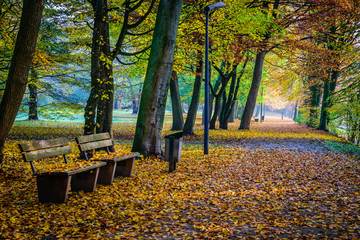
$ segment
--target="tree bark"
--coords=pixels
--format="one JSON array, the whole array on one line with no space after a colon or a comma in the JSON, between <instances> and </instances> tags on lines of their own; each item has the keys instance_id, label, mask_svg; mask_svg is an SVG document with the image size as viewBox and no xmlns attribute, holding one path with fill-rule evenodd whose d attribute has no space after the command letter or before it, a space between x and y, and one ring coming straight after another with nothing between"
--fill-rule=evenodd
<instances>
[{"instance_id":1,"label":"tree bark","mask_svg":"<svg viewBox=\"0 0 360 240\"><path fill-rule=\"evenodd\" d=\"M321 94L321 87L319 83L315 83L311 86L310 87L311 96L310 103L310 113L309 117L308 126L316 127L319 119L319 113L318 109L320 104Z\"/></svg>"},{"instance_id":2,"label":"tree bark","mask_svg":"<svg viewBox=\"0 0 360 240\"><path fill-rule=\"evenodd\" d=\"M203 66L202 56L200 53L199 57L198 64L196 67L196 73L193 90L191 102L189 108L184 126L183 130L183 134L186 135L194 135L193 129L195 124L197 112L199 105L201 89Z\"/></svg>"},{"instance_id":3,"label":"tree bark","mask_svg":"<svg viewBox=\"0 0 360 240\"><path fill-rule=\"evenodd\" d=\"M329 96L329 80L325 79L327 80L324 80L323 94L322 101L321 112L320 117L320 121L318 129L321 130L327 130L327 111Z\"/></svg>"},{"instance_id":4,"label":"tree bark","mask_svg":"<svg viewBox=\"0 0 360 240\"><path fill-rule=\"evenodd\" d=\"M216 127L216 122L219 116L221 108L221 101L222 93L220 96L220 93L214 96L215 98L215 103L213 115L210 121L210 124L209 129L215 129ZM223 88L224 90L226 89L224 88Z\"/></svg>"},{"instance_id":5,"label":"tree bark","mask_svg":"<svg viewBox=\"0 0 360 240\"><path fill-rule=\"evenodd\" d=\"M228 123L233 123L235 118L235 105L234 103L234 107L231 108L231 111L229 116Z\"/></svg>"},{"instance_id":6,"label":"tree bark","mask_svg":"<svg viewBox=\"0 0 360 240\"><path fill-rule=\"evenodd\" d=\"M338 71L333 71L332 69L330 80L325 80L324 83L323 97L321 109L320 121L318 129L321 130L328 131L329 116L328 109L331 105L331 98L335 90L339 73Z\"/></svg>"},{"instance_id":7,"label":"tree bark","mask_svg":"<svg viewBox=\"0 0 360 240\"><path fill-rule=\"evenodd\" d=\"M152 155L162 155L161 140L162 130L164 118L166 103L173 63L175 48L177 31L183 2L182 0L160 0L155 26L151 50L146 74L143 88L137 121L134 141L132 151L139 152L145 156Z\"/></svg>"},{"instance_id":8,"label":"tree bark","mask_svg":"<svg viewBox=\"0 0 360 240\"><path fill-rule=\"evenodd\" d=\"M238 119L239 114L240 110L239 105L239 100L236 100L234 106L234 110L232 116L233 120L236 119Z\"/></svg>"},{"instance_id":9,"label":"tree bark","mask_svg":"<svg viewBox=\"0 0 360 240\"><path fill-rule=\"evenodd\" d=\"M250 90L248 95L247 100L244 111L242 117L240 127L239 129L250 129L250 122L256 105L256 101L261 81L263 65L264 63L265 56L267 52L266 50L260 50L257 54L255 64L253 78Z\"/></svg>"},{"instance_id":10,"label":"tree bark","mask_svg":"<svg viewBox=\"0 0 360 240\"><path fill-rule=\"evenodd\" d=\"M3 150L6 139L15 119L21 103L26 87L28 80L28 76L33 57L35 52L38 34L41 21L41 18L44 6L44 0L24 0L23 5L19 31L17 37L8 75L8 76L4 93L0 106L0 163L3 159Z\"/></svg>"},{"instance_id":11,"label":"tree bark","mask_svg":"<svg viewBox=\"0 0 360 240\"><path fill-rule=\"evenodd\" d=\"M182 110L180 95L178 83L178 78L177 73L173 70L170 85L170 92L172 108L173 123L172 124L172 131L182 130L184 125Z\"/></svg>"},{"instance_id":12,"label":"tree bark","mask_svg":"<svg viewBox=\"0 0 360 240\"><path fill-rule=\"evenodd\" d=\"M298 101L296 101L295 104L294 109L293 120L296 121L298 114Z\"/></svg>"},{"instance_id":13,"label":"tree bark","mask_svg":"<svg viewBox=\"0 0 360 240\"><path fill-rule=\"evenodd\" d=\"M213 113L214 97L215 99L215 97L212 91L210 91L209 102L209 116L211 117ZM219 72L218 77L215 83L214 88L213 88L215 93L218 92L221 82L221 75ZM223 61L221 64L220 70L223 71L223 70L225 66L225 62Z\"/></svg>"},{"instance_id":14,"label":"tree bark","mask_svg":"<svg viewBox=\"0 0 360 240\"><path fill-rule=\"evenodd\" d=\"M37 88L37 85L36 85L38 78L37 73L35 70L31 70L30 76L31 74L31 79L29 83L28 82L29 96L29 109L28 120L33 121L39 120L38 119L38 113L37 109L38 105Z\"/></svg>"}]
</instances>

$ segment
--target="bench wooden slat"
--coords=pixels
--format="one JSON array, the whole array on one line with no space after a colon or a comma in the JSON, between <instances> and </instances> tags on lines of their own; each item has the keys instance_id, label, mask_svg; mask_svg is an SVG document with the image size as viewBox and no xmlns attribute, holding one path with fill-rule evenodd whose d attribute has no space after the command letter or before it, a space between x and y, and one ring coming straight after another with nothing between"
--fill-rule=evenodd
<instances>
[{"instance_id":1,"label":"bench wooden slat","mask_svg":"<svg viewBox=\"0 0 360 240\"><path fill-rule=\"evenodd\" d=\"M103 133L88 135L80 136L76 137L76 140L78 144L86 143L88 142L99 141L104 140L111 139L110 135L107 131L107 133Z\"/></svg>"},{"instance_id":2,"label":"bench wooden slat","mask_svg":"<svg viewBox=\"0 0 360 240\"><path fill-rule=\"evenodd\" d=\"M20 143L19 146L22 152L25 152L37 150L49 148L64 146L69 144L68 140L65 138L57 138L59 139L43 140L35 141L23 143Z\"/></svg>"},{"instance_id":3,"label":"bench wooden slat","mask_svg":"<svg viewBox=\"0 0 360 240\"><path fill-rule=\"evenodd\" d=\"M140 154L138 153L130 153L129 155L123 156L119 158L115 157L117 158L109 159L104 159L101 161L112 162L117 162L124 161L126 160L135 158L140 156Z\"/></svg>"},{"instance_id":4,"label":"bench wooden slat","mask_svg":"<svg viewBox=\"0 0 360 240\"><path fill-rule=\"evenodd\" d=\"M101 167L107 164L105 163L107 162L99 162L99 163L88 166L82 169L74 170L70 171L74 174L75 174L87 171Z\"/></svg>"},{"instance_id":5,"label":"bench wooden slat","mask_svg":"<svg viewBox=\"0 0 360 240\"><path fill-rule=\"evenodd\" d=\"M23 153L24 159L25 161L29 162L41 159L53 157L61 155L70 154L71 152L71 148L68 144L67 146L63 146L55 148L52 148L30 152Z\"/></svg>"},{"instance_id":6,"label":"bench wooden slat","mask_svg":"<svg viewBox=\"0 0 360 240\"><path fill-rule=\"evenodd\" d=\"M110 139L106 139L108 140L105 140L93 142L84 143L79 145L80 151L84 152L85 151L96 149L112 146L113 145L113 141Z\"/></svg>"},{"instance_id":7,"label":"bench wooden slat","mask_svg":"<svg viewBox=\"0 0 360 240\"><path fill-rule=\"evenodd\" d=\"M50 175L69 175L69 176L83 172L98 168L103 166L106 165L106 162L99 162L99 163L84 167L80 169L65 171L44 172L43 173L35 174L33 175L39 175L43 176Z\"/></svg>"}]
</instances>

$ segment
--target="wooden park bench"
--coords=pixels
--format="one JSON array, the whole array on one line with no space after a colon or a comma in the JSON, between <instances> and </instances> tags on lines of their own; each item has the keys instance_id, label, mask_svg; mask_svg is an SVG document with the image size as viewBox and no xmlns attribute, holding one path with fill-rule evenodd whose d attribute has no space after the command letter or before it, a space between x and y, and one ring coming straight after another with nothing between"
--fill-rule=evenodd
<instances>
[{"instance_id":1,"label":"wooden park bench","mask_svg":"<svg viewBox=\"0 0 360 240\"><path fill-rule=\"evenodd\" d=\"M136 157L141 155L138 153L131 153L131 154L119 158L103 159L98 159L107 163L105 166L101 167L99 174L98 180L98 184L108 185L112 184L114 178L120 176L131 177L134 161ZM86 159L89 160L87 152L99 149L103 149L105 148L108 154L110 153L109 148L114 145L114 143L109 133L98 133L100 134L95 134L80 136L75 138L79 148L80 152L84 154Z\"/></svg>"},{"instance_id":2,"label":"wooden park bench","mask_svg":"<svg viewBox=\"0 0 360 240\"><path fill-rule=\"evenodd\" d=\"M103 162L95 163L91 165L88 164L83 166L73 167L76 169L67 170L57 169L57 167L48 172L36 171L34 161L52 158L60 156L63 156L65 163L64 165L69 166L67 161L66 154L70 154L72 152L68 140L64 138L57 139L35 141L18 144L25 162L29 162L33 172L37 179L38 197L40 202L45 203L47 202L66 203L70 185L71 182L71 191L78 191L82 190L86 192L94 192L96 185L100 166L107 164ZM49 164L50 168L54 166ZM54 159L55 162L58 159Z\"/></svg>"}]
</instances>

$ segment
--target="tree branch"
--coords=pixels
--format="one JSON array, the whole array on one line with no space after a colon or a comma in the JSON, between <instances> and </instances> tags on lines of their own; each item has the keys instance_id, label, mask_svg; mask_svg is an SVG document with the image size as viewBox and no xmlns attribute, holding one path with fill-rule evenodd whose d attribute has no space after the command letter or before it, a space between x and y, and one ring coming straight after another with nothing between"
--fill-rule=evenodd
<instances>
[{"instance_id":1,"label":"tree branch","mask_svg":"<svg viewBox=\"0 0 360 240\"><path fill-rule=\"evenodd\" d=\"M124 56L132 56L140 54L145 52L152 47L150 46L152 45L149 46L144 49L137 52L132 53L124 52L120 50L119 53L120 54Z\"/></svg>"},{"instance_id":2,"label":"tree branch","mask_svg":"<svg viewBox=\"0 0 360 240\"><path fill-rule=\"evenodd\" d=\"M137 63L138 61L137 62L127 63L122 62L117 56L116 59L120 64L127 66L133 65Z\"/></svg>"},{"instance_id":3,"label":"tree branch","mask_svg":"<svg viewBox=\"0 0 360 240\"><path fill-rule=\"evenodd\" d=\"M224 80L225 78L225 76L221 69L216 66L212 64L212 65L215 69L221 76Z\"/></svg>"},{"instance_id":4,"label":"tree branch","mask_svg":"<svg viewBox=\"0 0 360 240\"><path fill-rule=\"evenodd\" d=\"M118 7L112 7L114 8L109 8L105 10L105 12L109 12L112 11L121 9Z\"/></svg>"},{"instance_id":5,"label":"tree branch","mask_svg":"<svg viewBox=\"0 0 360 240\"><path fill-rule=\"evenodd\" d=\"M128 26L130 30L131 29L136 28L138 26L144 21L151 12L156 0L152 0L151 5L150 5L148 10L138 21L133 24L131 24ZM137 4L138 6L140 2L141 4L139 5L141 5L143 1L141 1Z\"/></svg>"},{"instance_id":6,"label":"tree branch","mask_svg":"<svg viewBox=\"0 0 360 240\"><path fill-rule=\"evenodd\" d=\"M129 7L129 11L132 12L134 11L141 6L144 1L145 0L140 0L135 6L131 7ZM128 5L132 4L130 3L134 3L137 1L130 2L132 1L128 1Z\"/></svg>"},{"instance_id":7,"label":"tree branch","mask_svg":"<svg viewBox=\"0 0 360 240\"><path fill-rule=\"evenodd\" d=\"M129 31L125 32L129 35L132 36L140 36L148 34L154 30L155 29L151 29L147 31L142 33L133 33Z\"/></svg>"}]
</instances>

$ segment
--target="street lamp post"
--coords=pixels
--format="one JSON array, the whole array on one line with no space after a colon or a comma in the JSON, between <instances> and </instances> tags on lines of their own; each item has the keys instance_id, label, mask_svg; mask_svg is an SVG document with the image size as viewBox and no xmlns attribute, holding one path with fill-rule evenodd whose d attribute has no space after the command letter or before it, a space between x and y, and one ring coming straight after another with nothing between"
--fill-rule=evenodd
<instances>
[{"instance_id":1,"label":"street lamp post","mask_svg":"<svg viewBox=\"0 0 360 240\"><path fill-rule=\"evenodd\" d=\"M204 119L204 154L208 154L209 152L209 80L209 74L210 76L209 69L209 36L208 29L210 14L209 14L211 10L224 7L227 6L222 2L219 2L206 6L204 10L206 19L205 27L206 33L205 39L206 37L205 44L205 88Z\"/></svg>"}]
</instances>

